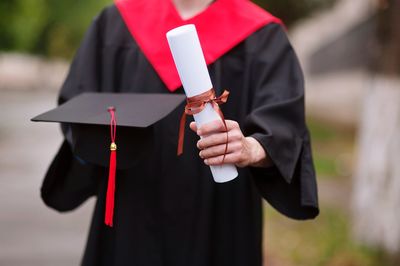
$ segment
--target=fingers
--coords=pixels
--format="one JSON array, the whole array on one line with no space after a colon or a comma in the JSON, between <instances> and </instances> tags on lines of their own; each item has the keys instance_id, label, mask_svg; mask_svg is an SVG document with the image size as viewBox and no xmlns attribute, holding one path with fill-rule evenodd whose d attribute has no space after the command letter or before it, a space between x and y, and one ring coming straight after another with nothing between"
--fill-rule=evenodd
<instances>
[{"instance_id":1,"label":"fingers","mask_svg":"<svg viewBox=\"0 0 400 266\"><path fill-rule=\"evenodd\" d=\"M228 131L228 136L226 132L218 133L217 133L204 137L197 142L197 147L200 149L206 149L212 146L220 145L221 144L225 144L227 141L227 136L228 138L228 142L230 143L236 141L241 140L243 136L240 130L235 129L235 130Z\"/></svg>"},{"instance_id":2,"label":"fingers","mask_svg":"<svg viewBox=\"0 0 400 266\"><path fill-rule=\"evenodd\" d=\"M223 163L231 163L241 167L246 166L246 158L243 144L244 142L244 137L237 122L232 120L225 120L227 128L227 133L224 125L221 121L217 120L203 125L198 129L193 121L190 125L190 128L195 132L197 128L197 134L202 137L197 143L197 147L201 150L199 156L204 159L204 163L208 165L219 165ZM228 140L228 147L226 152L226 143ZM224 158L225 151L226 155Z\"/></svg>"},{"instance_id":3,"label":"fingers","mask_svg":"<svg viewBox=\"0 0 400 266\"><path fill-rule=\"evenodd\" d=\"M225 127L221 120L216 120L209 123L207 123L203 125L197 130L197 134L200 136L203 136L212 134L218 132L223 132L225 131ZM232 120L225 120L225 121L228 131L235 128L239 128L239 126L237 122Z\"/></svg>"},{"instance_id":4,"label":"fingers","mask_svg":"<svg viewBox=\"0 0 400 266\"><path fill-rule=\"evenodd\" d=\"M219 145L210 147L210 148L200 151L199 155L202 159L206 159L219 156L225 154L225 149L227 148L226 154L231 153L232 153L241 149L242 147L241 143L240 141L236 141L228 144L227 146L224 144Z\"/></svg>"},{"instance_id":5,"label":"fingers","mask_svg":"<svg viewBox=\"0 0 400 266\"><path fill-rule=\"evenodd\" d=\"M218 156L209 158L204 160L204 163L207 165L221 165L222 163L227 164L234 164L238 166L238 167L242 167L246 165L246 163L241 153L239 152L235 152L233 153L229 153L225 155L225 159L223 155Z\"/></svg>"}]
</instances>

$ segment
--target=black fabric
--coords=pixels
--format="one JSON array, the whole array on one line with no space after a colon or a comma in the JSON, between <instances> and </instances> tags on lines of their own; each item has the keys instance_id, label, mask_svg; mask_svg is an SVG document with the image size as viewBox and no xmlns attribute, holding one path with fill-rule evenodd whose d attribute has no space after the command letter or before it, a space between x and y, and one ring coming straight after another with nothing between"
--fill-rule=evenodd
<instances>
[{"instance_id":1,"label":"black fabric","mask_svg":"<svg viewBox=\"0 0 400 266\"><path fill-rule=\"evenodd\" d=\"M230 99L221 107L226 118L238 121L246 135L250 135L257 139L270 155L275 166L270 168L239 168L239 177L228 183L218 184L213 181L209 168L199 158L196 144L198 137L187 128L185 143L185 152L181 157L176 156L179 120L184 104L154 126L153 147L150 153L142 157L135 167L117 172L114 227L109 229L103 224L107 169L99 167L87 166L96 172L96 176L71 173L70 162L74 158L70 150L64 145L51 167L45 179L58 184L55 190L42 194L48 205L61 211L75 207L94 191L98 197L82 265L191 266L201 265L258 266L262 264L261 254L262 218L260 194L280 212L295 219L313 219L318 213L317 189L308 133L304 120L304 94L302 73L297 60L281 25L271 24L256 32L209 67L212 80L218 94L225 88L230 90ZM60 94L59 103L64 102L86 91L169 93L130 35L116 8L109 7L93 22L72 64L69 74ZM76 181L77 187L63 187L66 179ZM68 139L70 129L64 126L63 130ZM62 193L56 196L57 192L62 188ZM181 88L175 93L183 93Z\"/></svg>"},{"instance_id":2,"label":"black fabric","mask_svg":"<svg viewBox=\"0 0 400 266\"><path fill-rule=\"evenodd\" d=\"M101 173L100 169L87 164L74 157L69 144L65 140L48 170L41 188L41 195L45 203L49 206L59 211L69 211L74 209L84 202L88 198L91 196L96 195L99 175Z\"/></svg>"}]
</instances>

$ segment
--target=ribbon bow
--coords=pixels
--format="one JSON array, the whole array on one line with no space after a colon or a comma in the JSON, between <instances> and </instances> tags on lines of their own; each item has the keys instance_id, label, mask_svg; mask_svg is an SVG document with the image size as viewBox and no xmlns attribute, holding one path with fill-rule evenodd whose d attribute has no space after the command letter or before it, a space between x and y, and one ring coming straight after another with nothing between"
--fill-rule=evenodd
<instances>
[{"instance_id":1,"label":"ribbon bow","mask_svg":"<svg viewBox=\"0 0 400 266\"><path fill-rule=\"evenodd\" d=\"M186 122L186 115L193 115L201 112L205 107L207 103L211 104L213 108L218 114L222 120L225 130L227 138L226 139L226 143L224 155L223 160L224 162L225 157L228 147L228 131L224 117L222 112L219 107L220 104L226 103L230 92L226 90L218 97L215 96L215 91L212 87L211 89L201 94L191 97L187 98L187 103L186 105L180 121L179 137L178 144L177 155L181 155L183 152L184 134L184 130Z\"/></svg>"}]
</instances>

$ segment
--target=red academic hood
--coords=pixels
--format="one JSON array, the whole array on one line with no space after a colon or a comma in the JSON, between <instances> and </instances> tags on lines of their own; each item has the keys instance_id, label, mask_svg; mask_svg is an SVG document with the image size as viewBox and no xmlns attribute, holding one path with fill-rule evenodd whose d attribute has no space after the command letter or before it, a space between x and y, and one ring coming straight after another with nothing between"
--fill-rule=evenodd
<instances>
[{"instance_id":1,"label":"red academic hood","mask_svg":"<svg viewBox=\"0 0 400 266\"><path fill-rule=\"evenodd\" d=\"M207 64L211 64L258 29L270 23L281 23L281 21L253 3L247 0L217 0L210 4L208 8L192 18L185 20L181 18L174 5L171 0L116 0L115 3L132 36L135 40L144 54L168 88L172 92L181 86L181 82L178 75L166 38L166 33L173 28L187 24L195 24L199 37Z\"/></svg>"}]
</instances>

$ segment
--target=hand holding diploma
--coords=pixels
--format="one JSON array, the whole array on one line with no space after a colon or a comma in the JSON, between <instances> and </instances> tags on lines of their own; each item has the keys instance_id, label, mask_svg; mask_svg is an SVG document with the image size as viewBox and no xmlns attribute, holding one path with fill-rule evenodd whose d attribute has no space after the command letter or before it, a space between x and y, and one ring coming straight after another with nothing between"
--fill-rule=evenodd
<instances>
[{"instance_id":1,"label":"hand holding diploma","mask_svg":"<svg viewBox=\"0 0 400 266\"><path fill-rule=\"evenodd\" d=\"M245 137L242 132L237 122L232 120L225 120L228 131L226 135L224 124L219 121L215 121L205 124L198 129L195 122L190 123L190 128L198 134L202 138L197 142L197 147L201 150L199 154L207 165L220 165L222 162L227 163L234 164L239 167L253 166L254 167L266 167L271 165L272 163L265 151L258 141L251 137ZM228 147L225 154L226 140L228 134Z\"/></svg>"}]
</instances>

